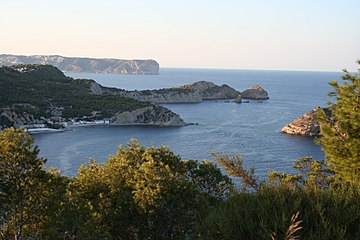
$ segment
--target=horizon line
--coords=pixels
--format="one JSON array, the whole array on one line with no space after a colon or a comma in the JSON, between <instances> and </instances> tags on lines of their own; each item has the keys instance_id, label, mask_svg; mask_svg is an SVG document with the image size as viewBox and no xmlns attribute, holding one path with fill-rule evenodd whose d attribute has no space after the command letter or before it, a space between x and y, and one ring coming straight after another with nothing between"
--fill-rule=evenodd
<instances>
[{"instance_id":1,"label":"horizon line","mask_svg":"<svg viewBox=\"0 0 360 240\"><path fill-rule=\"evenodd\" d=\"M306 72L335 72L342 73L344 69L340 70L333 70L313 69L274 69L250 68L246 68L220 67L193 67L175 66L160 66L160 72L162 68L167 69L194 69L215 70L241 70L260 71L289 71L295 72L293 71ZM352 73L356 73L357 72L355 69L355 71L347 69L348 71Z\"/></svg>"},{"instance_id":2,"label":"horizon line","mask_svg":"<svg viewBox=\"0 0 360 240\"><path fill-rule=\"evenodd\" d=\"M26 57L39 56L56 56L68 58L83 58L103 60L107 59L116 60L152 60L156 61L159 65L159 69L163 68L184 69L196 69L219 70L239 70L262 71L285 71L312 72L335 72L342 73L344 69L348 70L349 72L354 73L359 72L359 69L353 70L355 69L351 69L343 68L341 70L337 70L331 69L332 70L318 69L280 69L258 68L244 68L238 67L240 68L234 67L196 67L174 66L161 66L158 60L154 58L132 58L126 59L128 58L107 57L103 57L81 56L77 56L71 55L73 56L58 54L24 54L4 53L0 53L0 55L24 56Z\"/></svg>"}]
</instances>

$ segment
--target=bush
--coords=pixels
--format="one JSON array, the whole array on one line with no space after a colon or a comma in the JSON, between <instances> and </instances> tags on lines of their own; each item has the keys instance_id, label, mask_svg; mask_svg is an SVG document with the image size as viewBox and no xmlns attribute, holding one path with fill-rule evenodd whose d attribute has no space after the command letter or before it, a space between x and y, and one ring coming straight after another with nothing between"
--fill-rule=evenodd
<instances>
[{"instance_id":1,"label":"bush","mask_svg":"<svg viewBox=\"0 0 360 240\"><path fill-rule=\"evenodd\" d=\"M313 240L324 239L360 239L360 193L358 190L351 188L344 190L335 191L331 190L311 191L300 188L292 189L285 187L262 186L264 187L256 193L238 193L222 204L214 210L204 219L197 225L197 239L270 239L270 234L276 233L279 239L285 239L285 234L289 226L290 219L293 214L299 211L302 229L297 232L301 239Z\"/></svg>"}]
</instances>

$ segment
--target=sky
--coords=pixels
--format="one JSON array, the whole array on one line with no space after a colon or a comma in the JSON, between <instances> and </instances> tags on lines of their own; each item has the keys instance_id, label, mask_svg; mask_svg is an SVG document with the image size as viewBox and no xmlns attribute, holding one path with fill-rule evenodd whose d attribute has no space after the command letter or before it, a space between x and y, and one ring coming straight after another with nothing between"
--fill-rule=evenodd
<instances>
[{"instance_id":1,"label":"sky","mask_svg":"<svg viewBox=\"0 0 360 240\"><path fill-rule=\"evenodd\" d=\"M202 0L0 0L0 54L45 55L53 55L104 58L137 59L155 59L163 67L250 69L339 71L345 68L352 71L360 67L355 63L360 57L360 0Z\"/></svg>"}]
</instances>

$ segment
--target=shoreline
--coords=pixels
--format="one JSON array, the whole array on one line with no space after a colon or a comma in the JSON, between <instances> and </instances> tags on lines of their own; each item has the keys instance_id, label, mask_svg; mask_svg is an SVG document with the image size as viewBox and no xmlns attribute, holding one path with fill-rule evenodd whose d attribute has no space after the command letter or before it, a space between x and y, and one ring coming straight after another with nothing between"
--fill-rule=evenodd
<instances>
[{"instance_id":1,"label":"shoreline","mask_svg":"<svg viewBox=\"0 0 360 240\"><path fill-rule=\"evenodd\" d=\"M33 134L50 133L56 133L60 132L71 131L72 128L80 127L97 126L106 126L111 125L108 123L84 123L80 124L75 124L69 125L63 128L56 129L52 128L29 128L25 130L30 134L35 135Z\"/></svg>"},{"instance_id":2,"label":"shoreline","mask_svg":"<svg viewBox=\"0 0 360 240\"><path fill-rule=\"evenodd\" d=\"M178 127L182 127L194 125L199 125L199 123L188 123L184 125L167 125L157 124L137 123L121 124L101 123L84 123L82 124L76 124L67 126L63 128L58 129L48 128L30 128L25 130L31 135L33 135L45 133L58 133L62 132L71 131L73 127L74 128L83 127L103 126L120 127L141 127L145 126L152 127L167 128Z\"/></svg>"}]
</instances>

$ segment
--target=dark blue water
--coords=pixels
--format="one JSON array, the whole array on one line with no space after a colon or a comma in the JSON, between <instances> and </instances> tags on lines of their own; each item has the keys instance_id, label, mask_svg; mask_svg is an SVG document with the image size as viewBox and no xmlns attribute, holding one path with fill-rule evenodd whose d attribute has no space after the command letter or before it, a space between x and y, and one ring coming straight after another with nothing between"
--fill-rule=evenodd
<instances>
[{"instance_id":1,"label":"dark blue water","mask_svg":"<svg viewBox=\"0 0 360 240\"><path fill-rule=\"evenodd\" d=\"M186 122L195 122L200 124L177 128L135 127L112 127L108 126L80 127L67 132L35 135L35 142L41 149L40 155L48 159L47 165L61 169L63 174L70 175L75 175L80 165L87 162L89 158L93 158L100 162L106 161L108 156L115 153L119 144L125 144L132 138L138 139L141 144L148 146L153 145L158 146L163 145L170 146L173 151L184 159L213 159L210 153L214 151L218 153L237 153L243 156L246 166L255 168L258 175L263 178L270 170L293 172L291 168L295 159L304 156L312 156L316 159L323 159L323 153L319 146L315 145L312 138L285 135L279 132L282 127L316 106L325 106L328 100L327 93L332 89L327 83L331 80L340 78L343 73L329 72L262 71L252 70L220 70L198 69L161 69L161 75L155 76L67 73L74 78L87 78L94 79L102 85L132 90L150 89L179 86L201 80L213 81L218 84L227 84L239 90L243 90L254 85L259 84L269 92L270 100L264 101L252 101L243 104L229 103L222 101L207 101L197 104L170 104L164 105L175 112L179 113Z\"/></svg>"}]
</instances>

